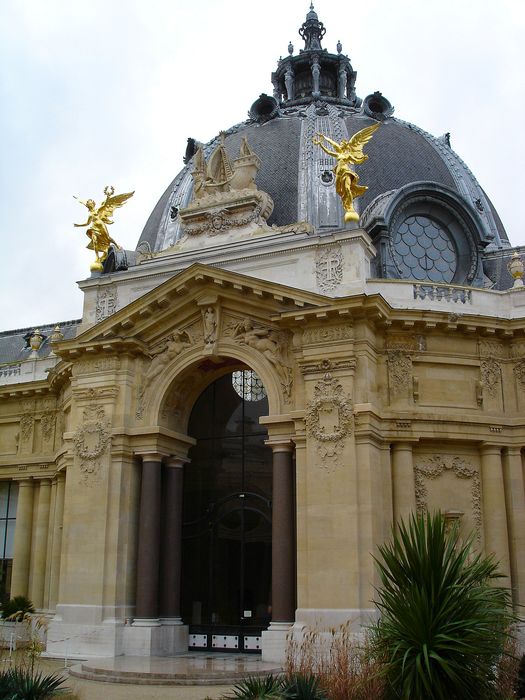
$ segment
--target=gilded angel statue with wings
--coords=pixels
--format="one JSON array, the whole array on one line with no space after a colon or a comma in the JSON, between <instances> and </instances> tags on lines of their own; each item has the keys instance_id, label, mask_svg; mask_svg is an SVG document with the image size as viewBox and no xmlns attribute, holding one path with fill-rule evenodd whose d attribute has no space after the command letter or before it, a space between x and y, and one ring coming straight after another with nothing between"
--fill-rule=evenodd
<instances>
[{"instance_id":1,"label":"gilded angel statue with wings","mask_svg":"<svg viewBox=\"0 0 525 700\"><path fill-rule=\"evenodd\" d=\"M127 200L133 196L134 192L126 193L118 195L114 195L114 188L108 185L104 190L106 198L97 209L94 200L89 199L85 202L75 197L80 203L87 207L89 214L87 221L82 224L74 224L75 227L88 227L86 233L90 240L87 248L94 251L96 255L96 259L90 266L91 271L101 272L103 268L103 264L107 257L110 245L111 243L119 249L120 247L109 234L107 226L114 223L111 217L115 209L122 206Z\"/></svg>"},{"instance_id":2,"label":"gilded angel statue with wings","mask_svg":"<svg viewBox=\"0 0 525 700\"><path fill-rule=\"evenodd\" d=\"M359 214L354 210L353 200L363 194L369 188L358 184L359 177L351 167L362 163L369 158L363 152L363 148L371 138L373 134L379 127L381 123L376 123L359 131L348 140L342 140L339 144L323 134L318 134L313 139L313 143L318 146L326 153L335 158L337 162L334 168L336 191L341 198L345 212L344 222L359 222ZM330 150L322 140L332 145L334 150Z\"/></svg>"}]
</instances>

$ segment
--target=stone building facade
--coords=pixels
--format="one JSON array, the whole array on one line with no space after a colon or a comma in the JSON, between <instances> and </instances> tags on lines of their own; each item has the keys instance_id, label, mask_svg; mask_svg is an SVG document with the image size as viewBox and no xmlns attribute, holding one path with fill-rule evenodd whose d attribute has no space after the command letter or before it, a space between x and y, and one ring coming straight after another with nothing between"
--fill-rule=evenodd
<instances>
[{"instance_id":1,"label":"stone building facade","mask_svg":"<svg viewBox=\"0 0 525 700\"><path fill-rule=\"evenodd\" d=\"M3 584L14 594L27 595L50 619L46 651L70 656L168 655L192 648L260 651L265 659L282 660L287 635L308 625L331 627L348 622L356 632L374 613L374 587L378 582L372 556L398 519L415 512L440 509L466 536L474 530L477 549L496 554L516 606L525 604L525 493L523 474L525 386L525 297L520 260L487 196L448 143L394 118L391 103L378 92L362 100L355 95L355 72L338 44L336 55L320 48L325 29L312 9L301 29L306 47L296 56L292 46L272 77L274 96L261 95L252 106L249 119L203 146L189 140L185 167L163 195L147 223L136 251L111 251L103 270L80 283L85 302L81 321L0 333L0 524L4 525ZM362 200L360 224L346 226L333 181L332 160L311 144L318 130L340 141L376 120L382 122L359 174L370 188Z\"/></svg>"}]
</instances>

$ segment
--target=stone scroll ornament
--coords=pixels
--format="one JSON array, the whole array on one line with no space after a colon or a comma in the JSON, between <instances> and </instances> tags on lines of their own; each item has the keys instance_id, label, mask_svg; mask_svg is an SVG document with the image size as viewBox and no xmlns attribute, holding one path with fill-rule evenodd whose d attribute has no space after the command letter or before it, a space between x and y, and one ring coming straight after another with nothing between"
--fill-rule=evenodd
<instances>
[{"instance_id":1,"label":"stone scroll ornament","mask_svg":"<svg viewBox=\"0 0 525 700\"><path fill-rule=\"evenodd\" d=\"M110 433L111 425L102 406L87 406L83 412L83 424L77 428L74 437L75 453L80 459L80 467L83 483L89 484L96 480L99 474L101 465L100 459L106 451L110 443L111 438Z\"/></svg>"},{"instance_id":2,"label":"stone scroll ornament","mask_svg":"<svg viewBox=\"0 0 525 700\"><path fill-rule=\"evenodd\" d=\"M307 403L305 417L307 435L315 440L318 454L323 460L321 467L330 471L339 465L338 456L342 451L346 437L352 432L353 410L351 398L344 394L343 387L337 379L333 378L330 372L326 372L321 380L316 383L312 400Z\"/></svg>"}]
</instances>

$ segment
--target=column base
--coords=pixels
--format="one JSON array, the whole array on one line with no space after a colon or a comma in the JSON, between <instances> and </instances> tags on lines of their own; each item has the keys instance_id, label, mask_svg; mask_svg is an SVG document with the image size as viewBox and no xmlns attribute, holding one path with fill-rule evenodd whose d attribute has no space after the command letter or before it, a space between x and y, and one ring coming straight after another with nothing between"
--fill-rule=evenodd
<instances>
[{"instance_id":1,"label":"column base","mask_svg":"<svg viewBox=\"0 0 525 700\"><path fill-rule=\"evenodd\" d=\"M157 627L161 625L161 622L159 618L134 618L132 624L133 627Z\"/></svg>"},{"instance_id":2,"label":"column base","mask_svg":"<svg viewBox=\"0 0 525 700\"><path fill-rule=\"evenodd\" d=\"M188 626L178 622L174 622L172 618L166 625L157 620L155 624L146 625L144 620L140 620L138 626L135 620L131 626L126 626L123 631L123 654L133 656L170 656L188 652L189 639Z\"/></svg>"},{"instance_id":3,"label":"column base","mask_svg":"<svg viewBox=\"0 0 525 700\"><path fill-rule=\"evenodd\" d=\"M269 628L262 632L262 661L284 663L286 656L286 651L288 642L288 638L294 622L271 622Z\"/></svg>"}]
</instances>

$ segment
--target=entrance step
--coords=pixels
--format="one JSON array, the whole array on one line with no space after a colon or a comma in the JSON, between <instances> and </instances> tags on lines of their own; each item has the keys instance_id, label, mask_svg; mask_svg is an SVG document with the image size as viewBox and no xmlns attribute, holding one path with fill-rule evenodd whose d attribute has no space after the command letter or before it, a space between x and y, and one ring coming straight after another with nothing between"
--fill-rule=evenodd
<instances>
[{"instance_id":1,"label":"entrance step","mask_svg":"<svg viewBox=\"0 0 525 700\"><path fill-rule=\"evenodd\" d=\"M250 654L228 654L199 652L170 657L141 657L125 656L95 659L83 662L69 669L70 675L77 678L105 682L147 685L232 685L249 676L262 676L282 673L282 668L273 663L263 662L260 657Z\"/></svg>"}]
</instances>

